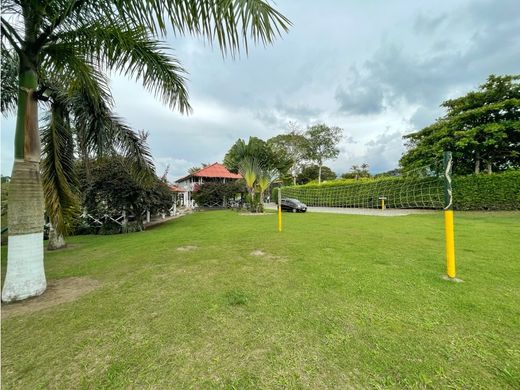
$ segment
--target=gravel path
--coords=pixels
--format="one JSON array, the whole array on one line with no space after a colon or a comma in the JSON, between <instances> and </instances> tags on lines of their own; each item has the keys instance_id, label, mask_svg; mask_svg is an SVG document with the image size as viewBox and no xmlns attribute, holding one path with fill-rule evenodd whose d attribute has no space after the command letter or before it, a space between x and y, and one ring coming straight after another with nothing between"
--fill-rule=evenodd
<instances>
[{"instance_id":1,"label":"gravel path","mask_svg":"<svg viewBox=\"0 0 520 390\"><path fill-rule=\"evenodd\" d=\"M387 217L398 216L403 216L413 214L426 214L435 212L435 210L413 209L385 209L384 211L379 209L348 208L332 207L308 207L307 212L319 212L326 213L345 214L362 215L383 216ZM276 210L277 208L275 203L265 204L265 206L268 209Z\"/></svg>"}]
</instances>

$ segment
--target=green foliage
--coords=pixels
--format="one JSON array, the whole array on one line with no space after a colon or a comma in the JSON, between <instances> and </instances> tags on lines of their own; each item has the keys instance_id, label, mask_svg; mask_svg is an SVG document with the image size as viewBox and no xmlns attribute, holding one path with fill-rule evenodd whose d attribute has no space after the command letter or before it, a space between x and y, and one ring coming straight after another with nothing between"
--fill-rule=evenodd
<instances>
[{"instance_id":1,"label":"green foliage","mask_svg":"<svg viewBox=\"0 0 520 390\"><path fill-rule=\"evenodd\" d=\"M486 83L477 90L459 98L446 101L441 105L447 110L446 115L431 125L417 132L406 136L408 150L400 160L400 165L406 170L432 164L437 160L442 159L442 151L451 150L455 159L454 172L460 174L479 173L485 167L488 172L505 170L520 167L520 75L508 76L498 76L490 75Z\"/></svg>"},{"instance_id":2,"label":"green foliage","mask_svg":"<svg viewBox=\"0 0 520 390\"><path fill-rule=\"evenodd\" d=\"M307 143L307 139L298 130L294 129L289 132L290 133L281 134L271 138L267 142L275 154L282 161L287 161L288 170L280 170L280 175L282 176L290 175L294 182L298 174L302 170L305 159L305 152Z\"/></svg>"},{"instance_id":3,"label":"green foliage","mask_svg":"<svg viewBox=\"0 0 520 390\"><path fill-rule=\"evenodd\" d=\"M341 175L342 178L347 179L355 179L369 177L371 176L369 171L369 167L368 163L363 163L360 165L354 165L352 166L350 171Z\"/></svg>"},{"instance_id":4,"label":"green foliage","mask_svg":"<svg viewBox=\"0 0 520 390\"><path fill-rule=\"evenodd\" d=\"M296 180L298 184L305 184L319 179L319 165L311 165L303 168L302 172L298 175ZM333 172L330 168L326 166L322 166L321 171L321 180L324 181L335 180L337 176L335 172Z\"/></svg>"},{"instance_id":5,"label":"green foliage","mask_svg":"<svg viewBox=\"0 0 520 390\"><path fill-rule=\"evenodd\" d=\"M234 199L237 195L241 196L247 192L244 181L242 180L235 180L233 181L227 181L226 183L216 182L207 182L202 184L192 193L192 197L199 206L206 207L222 207L225 198L227 200Z\"/></svg>"},{"instance_id":6,"label":"green foliage","mask_svg":"<svg viewBox=\"0 0 520 390\"><path fill-rule=\"evenodd\" d=\"M306 140L305 159L311 162L315 162L319 166L323 165L324 160L336 158L339 154L338 144L341 139L343 130L338 127L330 127L324 124L318 124L308 128L305 133ZM322 177L317 177L320 182Z\"/></svg>"},{"instance_id":7,"label":"green foliage","mask_svg":"<svg viewBox=\"0 0 520 390\"><path fill-rule=\"evenodd\" d=\"M47 125L43 127L42 132L43 158L41 164L43 186L46 211L54 228L63 235L69 233L72 219L79 211L79 200L74 162L74 143L73 134L68 116L67 106L57 101L52 103Z\"/></svg>"},{"instance_id":8,"label":"green foliage","mask_svg":"<svg viewBox=\"0 0 520 390\"><path fill-rule=\"evenodd\" d=\"M454 207L458 210L520 210L520 170L515 170L497 174L487 175L471 175L463 177L454 177L453 191L454 195Z\"/></svg>"},{"instance_id":9,"label":"green foliage","mask_svg":"<svg viewBox=\"0 0 520 390\"><path fill-rule=\"evenodd\" d=\"M1 112L5 115L14 113L17 104L18 84L18 55L13 51L7 49L2 42L0 59L1 61L1 85L0 104Z\"/></svg>"},{"instance_id":10,"label":"green foliage","mask_svg":"<svg viewBox=\"0 0 520 390\"><path fill-rule=\"evenodd\" d=\"M141 231L143 228L143 214L148 209L151 213L166 212L172 205L172 193L165 182L156 177L150 182L144 183L136 179L131 170L131 166L125 158L120 156L113 156L106 158L98 159L93 165L91 173L91 180L83 182L82 192L83 196L83 204L89 214L99 217L106 215L116 218L120 217L124 209L128 216L132 215Z\"/></svg>"},{"instance_id":11,"label":"green foliage","mask_svg":"<svg viewBox=\"0 0 520 390\"><path fill-rule=\"evenodd\" d=\"M266 142L256 137L250 137L247 143L239 138L226 154L224 158L224 165L232 172L238 172L243 161L249 159L254 159L259 168L271 170L275 169L279 171L282 175L286 173L292 162L283 154L279 154Z\"/></svg>"}]
</instances>

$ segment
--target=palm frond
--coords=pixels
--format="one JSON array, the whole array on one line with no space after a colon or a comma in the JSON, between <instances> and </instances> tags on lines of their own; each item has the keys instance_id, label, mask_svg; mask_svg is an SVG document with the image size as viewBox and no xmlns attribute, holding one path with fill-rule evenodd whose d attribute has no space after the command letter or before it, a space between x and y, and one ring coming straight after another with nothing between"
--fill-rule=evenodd
<instances>
[{"instance_id":1,"label":"palm frond","mask_svg":"<svg viewBox=\"0 0 520 390\"><path fill-rule=\"evenodd\" d=\"M68 225L72 217L77 210L79 201L75 191L76 179L74 172L74 152L72 132L70 126L66 107L61 102L54 102L51 107L47 125L42 128L42 158L41 163L43 187L45 198L46 211L54 227L59 233L64 234L68 233Z\"/></svg>"},{"instance_id":2,"label":"palm frond","mask_svg":"<svg viewBox=\"0 0 520 390\"><path fill-rule=\"evenodd\" d=\"M239 166L239 174L243 177L250 192L252 191L254 187L258 177L259 171L259 167L256 159L250 157L246 157L240 161Z\"/></svg>"},{"instance_id":3,"label":"palm frond","mask_svg":"<svg viewBox=\"0 0 520 390\"><path fill-rule=\"evenodd\" d=\"M134 179L142 183L149 183L155 176L155 168L150 150L146 142L148 134L142 131L137 133L121 121L123 120L112 114L106 118L110 141L114 151L120 153L125 157L124 161L129 163L129 169Z\"/></svg>"},{"instance_id":4,"label":"palm frond","mask_svg":"<svg viewBox=\"0 0 520 390\"><path fill-rule=\"evenodd\" d=\"M1 112L5 115L7 115L14 112L17 106L18 92L18 57L16 53L9 50L2 44L0 58L1 56L1 89L0 100Z\"/></svg>"},{"instance_id":5,"label":"palm frond","mask_svg":"<svg viewBox=\"0 0 520 390\"><path fill-rule=\"evenodd\" d=\"M273 169L260 169L260 171L258 175L258 185L262 194L268 189L271 183L275 180L278 175L278 174L277 170Z\"/></svg>"},{"instance_id":6,"label":"palm frond","mask_svg":"<svg viewBox=\"0 0 520 390\"><path fill-rule=\"evenodd\" d=\"M216 42L224 54L229 53L234 56L243 48L247 53L248 45L248 39L267 45L284 32L287 32L292 22L264 0L191 0L175 1L153 0L142 1L126 0L116 0L112 2L118 10L118 14L139 24L144 24L155 33L166 33L167 29L166 21L169 19L175 34L182 35L187 34L204 37L210 42Z\"/></svg>"},{"instance_id":7,"label":"palm frond","mask_svg":"<svg viewBox=\"0 0 520 390\"><path fill-rule=\"evenodd\" d=\"M160 98L172 108L177 108L182 112L189 112L191 108L188 101L188 93L185 83L185 76L186 72L175 58L168 53L165 44L152 38L146 29L139 25L129 26L121 22L112 22L108 19L102 19L91 23L82 25L71 31L60 32L52 36L53 43L48 46L57 45L61 53L65 47L83 57L87 62L98 64L109 70L118 71L125 75L142 81L144 87ZM57 51L53 50L53 54Z\"/></svg>"}]
</instances>

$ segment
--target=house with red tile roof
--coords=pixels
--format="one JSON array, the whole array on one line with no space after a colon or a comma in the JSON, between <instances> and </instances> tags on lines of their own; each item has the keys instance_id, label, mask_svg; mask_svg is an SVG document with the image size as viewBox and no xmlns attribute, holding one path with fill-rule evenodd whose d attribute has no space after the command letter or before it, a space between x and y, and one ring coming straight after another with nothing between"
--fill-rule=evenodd
<instances>
[{"instance_id":1,"label":"house with red tile roof","mask_svg":"<svg viewBox=\"0 0 520 390\"><path fill-rule=\"evenodd\" d=\"M171 190L178 193L178 198L182 206L193 207L192 192L196 191L198 186L207 182L220 182L224 183L231 180L237 180L243 177L239 174L230 172L224 165L216 162L216 163L206 166L195 172L189 174L175 181L174 189Z\"/></svg>"}]
</instances>

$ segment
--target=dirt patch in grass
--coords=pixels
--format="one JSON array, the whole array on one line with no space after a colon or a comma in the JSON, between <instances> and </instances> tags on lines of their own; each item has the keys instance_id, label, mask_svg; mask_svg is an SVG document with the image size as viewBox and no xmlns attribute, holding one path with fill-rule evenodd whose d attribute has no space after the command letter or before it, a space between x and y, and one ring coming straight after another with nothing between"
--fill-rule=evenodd
<instances>
[{"instance_id":1,"label":"dirt patch in grass","mask_svg":"<svg viewBox=\"0 0 520 390\"><path fill-rule=\"evenodd\" d=\"M261 250L258 249L253 251L249 254L252 256L262 258L269 260L278 260L283 259L279 256L276 256L265 252Z\"/></svg>"},{"instance_id":2,"label":"dirt patch in grass","mask_svg":"<svg viewBox=\"0 0 520 390\"><path fill-rule=\"evenodd\" d=\"M9 304L3 304L1 309L2 319L20 315L29 314L55 306L64 303L71 302L96 289L101 285L99 281L84 277L72 277L63 279L55 280L49 282L46 291L40 296L22 301Z\"/></svg>"},{"instance_id":3,"label":"dirt patch in grass","mask_svg":"<svg viewBox=\"0 0 520 390\"><path fill-rule=\"evenodd\" d=\"M246 216L259 216L272 215L272 213L239 213L239 215Z\"/></svg>"},{"instance_id":4,"label":"dirt patch in grass","mask_svg":"<svg viewBox=\"0 0 520 390\"><path fill-rule=\"evenodd\" d=\"M188 246L184 246L178 247L175 249L178 251L185 252L192 251L198 249L198 247L196 246L190 245L186 245Z\"/></svg>"}]
</instances>

